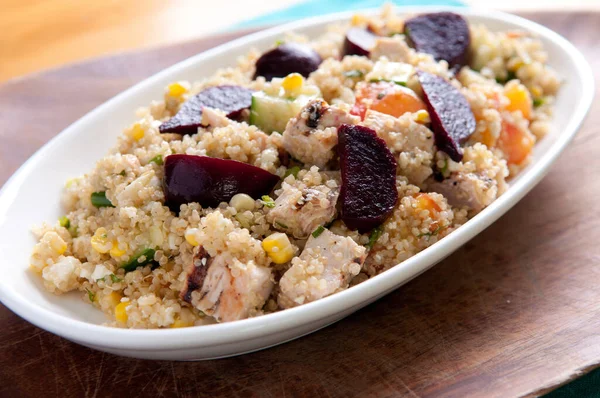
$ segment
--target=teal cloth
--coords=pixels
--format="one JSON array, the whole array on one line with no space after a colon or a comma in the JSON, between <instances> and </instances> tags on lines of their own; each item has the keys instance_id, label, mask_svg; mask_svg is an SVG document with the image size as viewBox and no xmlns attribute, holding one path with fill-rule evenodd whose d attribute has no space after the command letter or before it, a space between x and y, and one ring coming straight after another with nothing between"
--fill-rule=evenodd
<instances>
[{"instance_id":1,"label":"teal cloth","mask_svg":"<svg viewBox=\"0 0 600 398\"><path fill-rule=\"evenodd\" d=\"M381 7L386 1L382 0L308 0L298 4L242 22L232 27L238 29L277 24L315 16L339 12ZM600 368L548 394L543 398L600 398ZM465 6L461 1L453 0L387 0L395 5L430 5Z\"/></svg>"}]
</instances>

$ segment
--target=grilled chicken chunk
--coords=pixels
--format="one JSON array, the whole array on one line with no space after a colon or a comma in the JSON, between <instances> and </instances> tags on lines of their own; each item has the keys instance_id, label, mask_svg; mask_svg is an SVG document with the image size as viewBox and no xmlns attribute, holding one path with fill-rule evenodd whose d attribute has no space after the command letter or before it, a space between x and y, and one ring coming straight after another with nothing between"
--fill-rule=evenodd
<instances>
[{"instance_id":1,"label":"grilled chicken chunk","mask_svg":"<svg viewBox=\"0 0 600 398\"><path fill-rule=\"evenodd\" d=\"M449 204L455 207L466 207L476 213L478 213L494 201L498 195L498 189L495 180L475 173L466 173L458 172L452 174L441 182L433 181L428 184L428 191L435 192L442 194L447 199Z\"/></svg>"},{"instance_id":2,"label":"grilled chicken chunk","mask_svg":"<svg viewBox=\"0 0 600 398\"><path fill-rule=\"evenodd\" d=\"M227 264L225 255L220 254L212 257L199 245L193 261L188 267L187 272L188 276L180 295L181 299L191 304L208 315L212 316L219 322L227 322L246 318L253 315L262 308L270 294L273 287L273 282L271 276L271 269L257 265L252 262L245 264L237 262L233 264Z\"/></svg>"},{"instance_id":3,"label":"grilled chicken chunk","mask_svg":"<svg viewBox=\"0 0 600 398\"><path fill-rule=\"evenodd\" d=\"M405 40L399 36L392 37L380 37L375 41L375 45L370 53L370 58L373 60L378 60L382 57L387 57L388 60L395 62L408 62L410 58L410 53L411 51Z\"/></svg>"},{"instance_id":4,"label":"grilled chicken chunk","mask_svg":"<svg viewBox=\"0 0 600 398\"><path fill-rule=\"evenodd\" d=\"M339 186L331 187L324 185L320 185L311 187L307 187L302 184L291 185L284 182L282 188L282 192L275 201L275 206L267 215L267 221L273 224L274 227L293 235L295 237L301 239L308 237L318 226L326 224L335 218L336 210L336 205L339 194Z\"/></svg>"},{"instance_id":5,"label":"grilled chicken chunk","mask_svg":"<svg viewBox=\"0 0 600 398\"><path fill-rule=\"evenodd\" d=\"M281 308L288 308L311 302L348 288L351 279L359 273L366 257L366 249L354 242L351 238L339 236L326 229L318 237L310 236L301 255L292 259L292 265L285 273L280 281L280 292L278 296L278 303Z\"/></svg>"},{"instance_id":6,"label":"grilled chicken chunk","mask_svg":"<svg viewBox=\"0 0 600 398\"><path fill-rule=\"evenodd\" d=\"M337 128L342 124L355 124L361 121L359 117L352 115L337 107L328 105L325 101L318 99L309 102L295 118L290 119L283 134L283 146L293 157L306 164L316 165L322 169L335 155L333 149L337 143Z\"/></svg>"}]
</instances>

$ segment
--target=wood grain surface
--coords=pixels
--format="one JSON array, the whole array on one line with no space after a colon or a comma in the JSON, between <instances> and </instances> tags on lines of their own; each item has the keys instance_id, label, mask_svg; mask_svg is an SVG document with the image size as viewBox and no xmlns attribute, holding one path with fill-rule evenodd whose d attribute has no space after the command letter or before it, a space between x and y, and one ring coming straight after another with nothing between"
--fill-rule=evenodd
<instances>
[{"instance_id":1,"label":"wood grain surface","mask_svg":"<svg viewBox=\"0 0 600 398\"><path fill-rule=\"evenodd\" d=\"M260 352L227 359L193 363L163 362L130 359L97 352L77 345L32 326L0 304L0 397L59 396L63 397L146 396L201 396L318 397L379 396L503 397L537 395L600 365L600 209L598 175L600 168L600 100L599 96L581 132L542 182L506 215L453 255L423 275L388 296L324 330L292 342ZM195 53L229 40L229 35L154 50L120 55L12 81L0 87L0 183L4 182L36 149L79 117L123 89L161 69ZM582 50L594 68L597 82L600 75L600 53L596 50L600 14L545 14L525 15L563 34Z\"/></svg>"}]
</instances>

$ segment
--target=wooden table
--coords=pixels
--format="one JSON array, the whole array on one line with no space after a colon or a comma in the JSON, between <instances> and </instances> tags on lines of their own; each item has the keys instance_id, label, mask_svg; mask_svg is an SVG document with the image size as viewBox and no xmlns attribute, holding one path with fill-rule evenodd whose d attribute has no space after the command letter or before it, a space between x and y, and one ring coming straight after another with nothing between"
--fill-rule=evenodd
<instances>
[{"instance_id":1,"label":"wooden table","mask_svg":"<svg viewBox=\"0 0 600 398\"><path fill-rule=\"evenodd\" d=\"M144 361L118 357L81 347L34 327L0 305L0 396L196 396L382 396L504 397L540 394L600 365L600 209L598 175L600 168L600 96L579 135L547 176L531 193L496 223L443 262L404 287L342 321L309 336L265 351L228 359L194 363ZM234 34L159 49L115 56L11 81L0 88L0 184L41 145L73 121L124 88L181 59L230 39ZM597 81L600 74L600 53L596 50L600 13L526 15L565 35L582 50L594 67Z\"/></svg>"}]
</instances>

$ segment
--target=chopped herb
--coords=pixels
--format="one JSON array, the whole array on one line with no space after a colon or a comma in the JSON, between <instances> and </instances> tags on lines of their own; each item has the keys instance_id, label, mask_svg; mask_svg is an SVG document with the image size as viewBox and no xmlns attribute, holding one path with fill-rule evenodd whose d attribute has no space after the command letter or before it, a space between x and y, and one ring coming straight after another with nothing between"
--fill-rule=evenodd
<instances>
[{"instance_id":1,"label":"chopped herb","mask_svg":"<svg viewBox=\"0 0 600 398\"><path fill-rule=\"evenodd\" d=\"M125 170L123 170L118 174L122 176L126 176L127 174Z\"/></svg>"},{"instance_id":2,"label":"chopped herb","mask_svg":"<svg viewBox=\"0 0 600 398\"><path fill-rule=\"evenodd\" d=\"M357 69L353 70L352 70L344 72L343 74L345 77L354 78L360 78L364 76L364 72L359 70L355 70Z\"/></svg>"},{"instance_id":3,"label":"chopped herb","mask_svg":"<svg viewBox=\"0 0 600 398\"><path fill-rule=\"evenodd\" d=\"M275 46L279 46L285 43L285 41L280 39L278 40L276 40L275 45Z\"/></svg>"},{"instance_id":4,"label":"chopped herb","mask_svg":"<svg viewBox=\"0 0 600 398\"><path fill-rule=\"evenodd\" d=\"M446 158L444 166L441 170L440 168L440 172L444 178L448 177L449 173L449 160L447 159Z\"/></svg>"},{"instance_id":5,"label":"chopped herb","mask_svg":"<svg viewBox=\"0 0 600 398\"><path fill-rule=\"evenodd\" d=\"M90 290L86 288L86 289L90 302L94 302L95 300L95 295L96 297L95 293Z\"/></svg>"},{"instance_id":6,"label":"chopped herb","mask_svg":"<svg viewBox=\"0 0 600 398\"><path fill-rule=\"evenodd\" d=\"M428 237L436 235L441 229L441 228L439 225L433 232L429 232L420 234L416 237Z\"/></svg>"},{"instance_id":7,"label":"chopped herb","mask_svg":"<svg viewBox=\"0 0 600 398\"><path fill-rule=\"evenodd\" d=\"M538 107L544 104L545 103L545 99L542 97L540 98L534 98L533 101L533 105L534 107Z\"/></svg>"},{"instance_id":8,"label":"chopped herb","mask_svg":"<svg viewBox=\"0 0 600 398\"><path fill-rule=\"evenodd\" d=\"M152 263L156 264L154 260L155 250L150 248L149 248L142 251L136 255L128 262L120 266L127 272L130 272L135 270L139 267L148 265Z\"/></svg>"},{"instance_id":9,"label":"chopped herb","mask_svg":"<svg viewBox=\"0 0 600 398\"><path fill-rule=\"evenodd\" d=\"M111 281L114 283L117 283L122 281L123 279L119 277L114 274L110 274Z\"/></svg>"},{"instance_id":10,"label":"chopped herb","mask_svg":"<svg viewBox=\"0 0 600 398\"><path fill-rule=\"evenodd\" d=\"M381 227L377 227L371 231L369 238L369 241L366 246L370 250L375 244L380 237L383 231Z\"/></svg>"},{"instance_id":11,"label":"chopped herb","mask_svg":"<svg viewBox=\"0 0 600 398\"><path fill-rule=\"evenodd\" d=\"M312 233L313 238L317 238L319 236L324 232L325 228L322 226L318 226Z\"/></svg>"},{"instance_id":12,"label":"chopped herb","mask_svg":"<svg viewBox=\"0 0 600 398\"><path fill-rule=\"evenodd\" d=\"M103 207L115 207L106 196L106 192L93 192L91 195L91 201L94 206L98 208Z\"/></svg>"},{"instance_id":13,"label":"chopped herb","mask_svg":"<svg viewBox=\"0 0 600 398\"><path fill-rule=\"evenodd\" d=\"M70 220L65 216L63 216L59 218L59 222L60 226L65 228L69 229L70 225Z\"/></svg>"},{"instance_id":14,"label":"chopped herb","mask_svg":"<svg viewBox=\"0 0 600 398\"><path fill-rule=\"evenodd\" d=\"M505 79L504 79L497 77L496 80L498 83L503 84L511 80L513 80L517 78L517 77L514 71L508 71Z\"/></svg>"},{"instance_id":15,"label":"chopped herb","mask_svg":"<svg viewBox=\"0 0 600 398\"><path fill-rule=\"evenodd\" d=\"M289 177L287 176L292 175L296 178L298 174L301 169L299 166L295 166L286 170L285 175L284 173L284 178Z\"/></svg>"},{"instance_id":16,"label":"chopped herb","mask_svg":"<svg viewBox=\"0 0 600 398\"><path fill-rule=\"evenodd\" d=\"M377 99L381 100L382 99L386 96L386 92L382 92L377 95Z\"/></svg>"},{"instance_id":17,"label":"chopped herb","mask_svg":"<svg viewBox=\"0 0 600 398\"><path fill-rule=\"evenodd\" d=\"M276 224L280 227L284 229L287 229L288 227L288 226L280 222L276 221L275 224Z\"/></svg>"},{"instance_id":18,"label":"chopped herb","mask_svg":"<svg viewBox=\"0 0 600 398\"><path fill-rule=\"evenodd\" d=\"M159 154L160 155L157 155L151 159L150 158L149 163L154 163L160 166L161 165L163 165L163 156Z\"/></svg>"},{"instance_id":19,"label":"chopped herb","mask_svg":"<svg viewBox=\"0 0 600 398\"><path fill-rule=\"evenodd\" d=\"M261 203L262 203L264 207L271 208L275 207L275 203L273 199L269 196L267 195L263 195L261 198Z\"/></svg>"},{"instance_id":20,"label":"chopped herb","mask_svg":"<svg viewBox=\"0 0 600 398\"><path fill-rule=\"evenodd\" d=\"M369 80L369 82L373 83L384 82L389 82L406 87L407 87L407 83L406 81L398 80L394 80L379 78L374 78Z\"/></svg>"},{"instance_id":21,"label":"chopped herb","mask_svg":"<svg viewBox=\"0 0 600 398\"><path fill-rule=\"evenodd\" d=\"M78 235L78 226L70 226L70 228L68 229L72 237L77 237Z\"/></svg>"}]
</instances>

